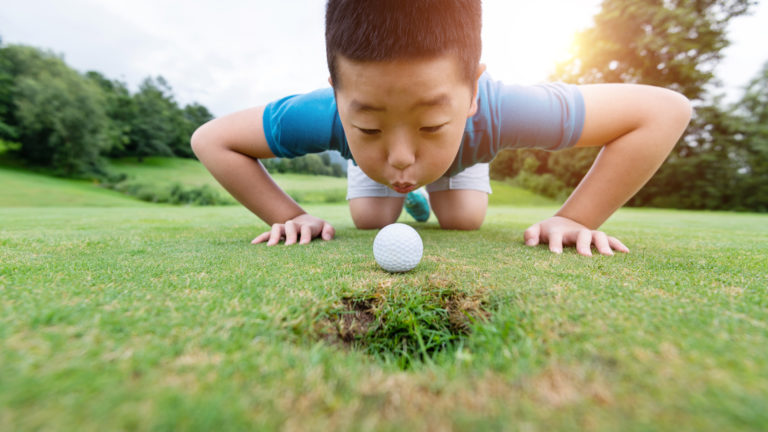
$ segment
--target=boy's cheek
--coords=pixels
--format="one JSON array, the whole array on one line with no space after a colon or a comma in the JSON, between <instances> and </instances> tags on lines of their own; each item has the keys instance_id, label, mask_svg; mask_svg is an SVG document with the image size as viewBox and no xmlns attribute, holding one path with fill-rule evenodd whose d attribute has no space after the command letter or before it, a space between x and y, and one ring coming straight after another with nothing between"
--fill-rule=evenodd
<instances>
[{"instance_id":1,"label":"boy's cheek","mask_svg":"<svg viewBox=\"0 0 768 432\"><path fill-rule=\"evenodd\" d=\"M358 145L352 141L348 141L348 146L351 153L355 161L358 165L365 164L370 160L376 160L377 158L371 154L370 149L365 150L363 147Z\"/></svg>"},{"instance_id":2,"label":"boy's cheek","mask_svg":"<svg viewBox=\"0 0 768 432\"><path fill-rule=\"evenodd\" d=\"M353 146L350 142L350 151L351 151L355 161L362 171L369 177L375 181L379 182L386 181L381 176L381 169L387 162L384 158L380 157L379 152L370 152L353 149Z\"/></svg>"}]
</instances>

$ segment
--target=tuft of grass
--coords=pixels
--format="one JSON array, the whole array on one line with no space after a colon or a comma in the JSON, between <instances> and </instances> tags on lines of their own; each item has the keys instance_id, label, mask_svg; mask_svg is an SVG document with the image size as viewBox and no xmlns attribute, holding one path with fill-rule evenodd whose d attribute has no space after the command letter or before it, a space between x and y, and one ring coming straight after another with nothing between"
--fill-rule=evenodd
<instances>
[{"instance_id":1,"label":"tuft of grass","mask_svg":"<svg viewBox=\"0 0 768 432\"><path fill-rule=\"evenodd\" d=\"M318 321L323 339L332 342L341 342L345 345L360 350L391 363L402 369L410 369L415 363L431 361L433 357L455 350L469 333L472 325L479 320L488 319L487 300L482 292L463 291L457 288L453 281L434 275L419 280L406 282L386 280L364 290L342 296L341 301L327 313L327 322Z\"/></svg>"}]
</instances>

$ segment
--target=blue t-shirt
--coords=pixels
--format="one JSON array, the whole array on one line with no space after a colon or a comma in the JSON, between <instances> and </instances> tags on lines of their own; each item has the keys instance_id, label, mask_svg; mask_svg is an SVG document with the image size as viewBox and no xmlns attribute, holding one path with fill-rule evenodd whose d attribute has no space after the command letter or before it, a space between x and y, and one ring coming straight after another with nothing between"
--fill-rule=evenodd
<instances>
[{"instance_id":1,"label":"blue t-shirt","mask_svg":"<svg viewBox=\"0 0 768 432\"><path fill-rule=\"evenodd\" d=\"M505 149L536 148L553 151L571 147L578 141L582 131L585 115L583 96L576 86L560 83L550 83L530 86L506 85L483 74L479 81L477 114L467 119L461 144L453 163L446 174L453 175L477 163L490 162L498 152ZM332 87L303 94L289 96L269 103L264 110L263 127L269 147L275 156L288 158L330 150L338 150L344 158L353 160L338 113Z\"/></svg>"}]
</instances>

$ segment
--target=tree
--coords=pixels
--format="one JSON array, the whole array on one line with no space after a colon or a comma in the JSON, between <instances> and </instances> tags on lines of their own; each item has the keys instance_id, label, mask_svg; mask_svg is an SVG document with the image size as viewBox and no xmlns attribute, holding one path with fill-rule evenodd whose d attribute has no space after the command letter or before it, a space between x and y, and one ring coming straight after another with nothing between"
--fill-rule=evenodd
<instances>
[{"instance_id":1,"label":"tree","mask_svg":"<svg viewBox=\"0 0 768 432\"><path fill-rule=\"evenodd\" d=\"M110 79L95 70L82 75L68 66L60 56L32 47L20 45L0 46L0 152L14 152L23 160L31 164L51 168L60 175L71 176L107 175L103 156L118 157L174 156L193 157L189 144L190 135L199 126L213 117L203 105L193 103L180 109L174 99L170 85L161 77L144 79L137 93L132 95L125 83Z\"/></svg>"},{"instance_id":2,"label":"tree","mask_svg":"<svg viewBox=\"0 0 768 432\"><path fill-rule=\"evenodd\" d=\"M740 126L737 117L717 106L717 100L708 96L708 87L715 82L713 72L722 56L721 52L729 43L726 32L728 24L733 18L747 13L756 0L603 0L601 11L594 17L594 25L576 35L572 58L558 65L551 79L580 84L618 82L648 84L677 90L693 100L698 109L685 137L677 145L669 159L650 182L630 203L634 205L669 205L699 208L724 208L735 203L732 188L740 166L737 133ZM536 157L540 162L540 170L552 174L569 187L588 171L594 150L574 149L561 153L537 152Z\"/></svg>"},{"instance_id":3,"label":"tree","mask_svg":"<svg viewBox=\"0 0 768 432\"><path fill-rule=\"evenodd\" d=\"M190 146L190 139L193 132L201 125L213 119L213 116L206 107L197 103L193 103L185 106L181 113L181 121L178 127L178 135L172 147L175 154L180 157L195 158Z\"/></svg>"},{"instance_id":4,"label":"tree","mask_svg":"<svg viewBox=\"0 0 768 432\"><path fill-rule=\"evenodd\" d=\"M742 208L738 191L741 174L739 172L745 165L743 141L744 120L722 105L720 96L707 105L699 107L683 143L677 145L677 151L672 153L659 171L630 201L630 205L695 209L737 209Z\"/></svg>"},{"instance_id":5,"label":"tree","mask_svg":"<svg viewBox=\"0 0 768 432\"><path fill-rule=\"evenodd\" d=\"M195 157L190 148L189 139L196 128L213 118L207 108L197 103L190 104L180 109L173 96L172 88L162 76L146 78L141 84L138 91L133 97L135 112L130 123L129 142L124 151L125 155L138 157L140 161L146 156L177 156L190 158Z\"/></svg>"},{"instance_id":6,"label":"tree","mask_svg":"<svg viewBox=\"0 0 768 432\"><path fill-rule=\"evenodd\" d=\"M11 65L8 72L13 78L11 96L16 131L21 147L19 151L21 157L29 163L51 168L58 174L68 176L79 176L104 173L104 166L101 154L106 145L107 118L103 108L104 104L100 90L90 81L67 66L59 56L31 47L12 45L2 49L2 56Z\"/></svg>"},{"instance_id":7,"label":"tree","mask_svg":"<svg viewBox=\"0 0 768 432\"><path fill-rule=\"evenodd\" d=\"M177 138L178 114L178 108L173 98L170 86L161 75L156 78L147 77L141 84L137 93L132 96L136 107L136 114L132 119L129 132L130 140L125 150L126 155L138 157L139 161L148 156L173 156L172 145Z\"/></svg>"},{"instance_id":8,"label":"tree","mask_svg":"<svg viewBox=\"0 0 768 432\"><path fill-rule=\"evenodd\" d=\"M12 68L11 60L7 54L7 50L2 48L0 43L0 140L9 140L14 141L18 139L18 134L16 126L17 122L15 119L12 94L14 79Z\"/></svg>"},{"instance_id":9,"label":"tree","mask_svg":"<svg viewBox=\"0 0 768 432\"><path fill-rule=\"evenodd\" d=\"M594 26L579 33L575 39L573 58L558 64L554 77L569 82L582 84L616 82L649 84L673 89L692 99L701 99L706 93L705 86L714 79L714 69L722 58L722 50L728 46L727 27L732 19L747 13L757 0L603 0L601 11L594 17Z\"/></svg>"},{"instance_id":10,"label":"tree","mask_svg":"<svg viewBox=\"0 0 768 432\"><path fill-rule=\"evenodd\" d=\"M147 156L176 156L194 158L189 143L192 133L200 126L214 117L207 108L197 103L190 104L180 109L174 99L170 85L161 77L144 79L139 92L132 96L125 83L108 79L98 72L90 71L85 75L100 86L105 95L106 109L111 122L110 137L112 144L109 155L113 157L135 156L141 159Z\"/></svg>"},{"instance_id":11,"label":"tree","mask_svg":"<svg viewBox=\"0 0 768 432\"><path fill-rule=\"evenodd\" d=\"M136 105L125 83L115 80L111 80L100 73L96 71L89 71L84 75L100 88L103 94L103 98L105 103L105 112L108 117L108 123L107 140L108 138L107 153L108 156L119 157L124 155L125 148L130 144L130 139L131 125L134 121L137 111Z\"/></svg>"},{"instance_id":12,"label":"tree","mask_svg":"<svg viewBox=\"0 0 768 432\"><path fill-rule=\"evenodd\" d=\"M341 177L345 176L345 171L341 164L332 161L331 156L328 151L316 154L308 154L294 158L279 158L265 159L261 161L265 168L272 173L295 173Z\"/></svg>"},{"instance_id":13,"label":"tree","mask_svg":"<svg viewBox=\"0 0 768 432\"><path fill-rule=\"evenodd\" d=\"M766 62L756 77L749 84L735 110L744 117L745 126L742 133L737 135L744 138L745 164L740 173L739 189L741 194L741 203L745 208L764 212L768 211L768 62Z\"/></svg>"}]
</instances>

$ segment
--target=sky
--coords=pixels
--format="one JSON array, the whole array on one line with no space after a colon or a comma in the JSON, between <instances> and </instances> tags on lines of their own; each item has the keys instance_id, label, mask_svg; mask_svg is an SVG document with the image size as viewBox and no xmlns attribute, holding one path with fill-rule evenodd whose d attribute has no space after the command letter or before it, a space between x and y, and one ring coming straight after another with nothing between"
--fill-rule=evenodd
<instances>
[{"instance_id":1,"label":"sky","mask_svg":"<svg viewBox=\"0 0 768 432\"><path fill-rule=\"evenodd\" d=\"M134 92L144 77L162 75L169 81L179 104L198 102L209 108L217 116L264 103L286 95L328 86L324 41L324 0L224 0L220 1L176 0L0 0L0 36L4 43L19 43L48 49L63 56L69 65L81 71L96 70L110 78L124 81ZM599 11L600 0L541 0L535 1L483 0L483 61L493 77L509 83L532 84L546 80L556 60L566 57L572 34L591 25L593 15ZM752 16L736 18L730 26L731 46L725 50L725 59L716 72L732 101L768 58L764 34L768 24L768 6L761 0Z\"/></svg>"}]
</instances>

